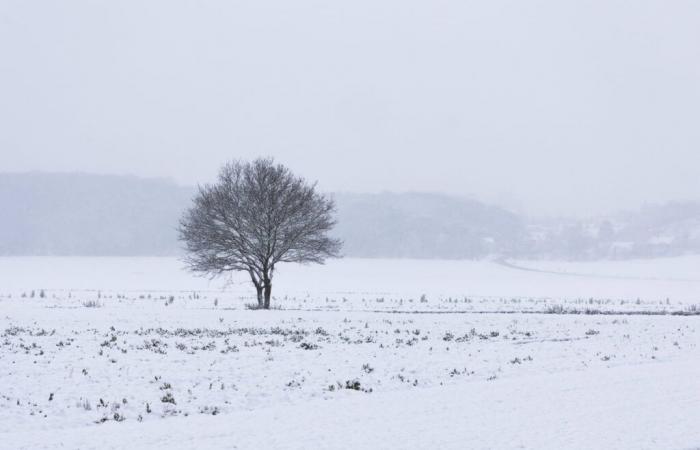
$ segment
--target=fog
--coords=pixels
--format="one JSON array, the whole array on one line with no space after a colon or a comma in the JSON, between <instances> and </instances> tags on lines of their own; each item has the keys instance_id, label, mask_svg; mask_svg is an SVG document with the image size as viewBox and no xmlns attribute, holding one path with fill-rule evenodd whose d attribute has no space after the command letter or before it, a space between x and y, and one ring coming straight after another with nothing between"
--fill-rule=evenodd
<instances>
[{"instance_id":1,"label":"fog","mask_svg":"<svg viewBox=\"0 0 700 450\"><path fill-rule=\"evenodd\" d=\"M410 1L296 2L85 1L35 2L5 0L0 5L0 171L72 171L166 177L185 185L213 180L219 166L228 159L270 155L320 184L324 190L353 192L410 191L441 192L497 204L533 216L572 215L583 217L660 202L700 199L698 175L700 132L700 3L690 1L592 2L539 1L525 2Z\"/></svg>"},{"instance_id":2,"label":"fog","mask_svg":"<svg viewBox=\"0 0 700 450\"><path fill-rule=\"evenodd\" d=\"M0 0L0 450L109 448L133 450L252 449L700 449L700 0Z\"/></svg>"}]
</instances>

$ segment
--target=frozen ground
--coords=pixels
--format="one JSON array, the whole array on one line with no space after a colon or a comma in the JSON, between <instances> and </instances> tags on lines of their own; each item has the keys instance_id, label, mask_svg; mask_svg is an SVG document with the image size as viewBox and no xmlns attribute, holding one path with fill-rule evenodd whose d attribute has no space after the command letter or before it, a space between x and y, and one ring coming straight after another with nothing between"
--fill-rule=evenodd
<instances>
[{"instance_id":1,"label":"frozen ground","mask_svg":"<svg viewBox=\"0 0 700 450\"><path fill-rule=\"evenodd\" d=\"M699 258L589 264L522 262L488 262L345 260L322 267L284 267L276 286L276 304L285 309L266 312L244 310L243 304L252 300L245 279L235 279L222 291L222 282L196 279L180 271L177 260L155 258L0 258L0 448L671 448L700 447L700 336L697 316L670 313L695 313L700 302Z\"/></svg>"}]
</instances>

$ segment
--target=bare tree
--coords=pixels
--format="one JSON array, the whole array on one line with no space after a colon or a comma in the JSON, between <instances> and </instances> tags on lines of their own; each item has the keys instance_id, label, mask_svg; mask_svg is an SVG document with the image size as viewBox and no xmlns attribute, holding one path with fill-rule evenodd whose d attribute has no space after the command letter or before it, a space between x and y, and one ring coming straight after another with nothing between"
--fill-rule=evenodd
<instances>
[{"instance_id":1,"label":"bare tree","mask_svg":"<svg viewBox=\"0 0 700 450\"><path fill-rule=\"evenodd\" d=\"M201 186L192 206L184 215L179 226L180 240L185 243L187 254L185 261L191 270L215 276L234 271L246 271L256 289L259 308L269 309L273 278L277 264L286 262L307 263L323 263L327 257L338 257L342 242L327 235L336 223L334 218L335 206L333 200L317 192L315 183L311 184L291 173L289 169L269 159L257 159L252 162L231 162L221 169L217 184Z\"/></svg>"}]
</instances>

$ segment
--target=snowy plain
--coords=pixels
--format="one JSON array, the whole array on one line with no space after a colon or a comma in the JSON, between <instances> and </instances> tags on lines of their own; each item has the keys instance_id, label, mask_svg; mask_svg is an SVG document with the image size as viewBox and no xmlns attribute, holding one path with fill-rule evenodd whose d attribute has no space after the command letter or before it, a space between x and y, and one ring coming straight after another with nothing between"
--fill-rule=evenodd
<instances>
[{"instance_id":1,"label":"snowy plain","mask_svg":"<svg viewBox=\"0 0 700 450\"><path fill-rule=\"evenodd\" d=\"M0 448L603 448L700 448L700 335L698 328L700 301L700 257L589 263L512 261L337 260L325 266L283 266L275 282L274 311L249 311L244 306L254 300L245 277L211 280L192 277L175 258L0 258Z\"/></svg>"}]
</instances>

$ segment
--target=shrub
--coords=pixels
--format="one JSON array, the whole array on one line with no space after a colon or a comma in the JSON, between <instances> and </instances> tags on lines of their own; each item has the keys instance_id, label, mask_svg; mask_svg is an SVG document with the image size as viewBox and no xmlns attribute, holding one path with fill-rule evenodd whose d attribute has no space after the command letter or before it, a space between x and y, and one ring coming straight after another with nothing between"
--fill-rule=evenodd
<instances>
[{"instance_id":1,"label":"shrub","mask_svg":"<svg viewBox=\"0 0 700 450\"><path fill-rule=\"evenodd\" d=\"M170 403L174 405L176 404L175 400L171 392L166 392L166 393L161 399L162 402L165 403Z\"/></svg>"},{"instance_id":2,"label":"shrub","mask_svg":"<svg viewBox=\"0 0 700 450\"><path fill-rule=\"evenodd\" d=\"M102 307L102 304L99 302L95 300L90 300L82 302L82 306L88 308L98 308Z\"/></svg>"}]
</instances>

